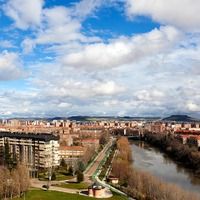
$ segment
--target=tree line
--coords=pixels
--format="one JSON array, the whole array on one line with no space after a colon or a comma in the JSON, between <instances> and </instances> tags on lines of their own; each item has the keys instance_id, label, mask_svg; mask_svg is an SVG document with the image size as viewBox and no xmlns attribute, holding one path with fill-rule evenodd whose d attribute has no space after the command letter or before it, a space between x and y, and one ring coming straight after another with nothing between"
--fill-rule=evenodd
<instances>
[{"instance_id":1,"label":"tree line","mask_svg":"<svg viewBox=\"0 0 200 200\"><path fill-rule=\"evenodd\" d=\"M147 132L149 133L145 133L145 138L147 141L149 143L157 147L166 153L175 160L182 163L185 166L189 168L194 170L196 174L200 175L200 153L197 148L193 147L195 146L190 146L187 144L183 144L177 139L172 135L161 134L157 134L151 133Z\"/></svg>"},{"instance_id":2,"label":"tree line","mask_svg":"<svg viewBox=\"0 0 200 200\"><path fill-rule=\"evenodd\" d=\"M119 189L122 190L132 197L138 200L189 200L187 199L194 200L198 200L199 198L198 196L192 193L186 192L177 186L160 181L159 179L153 176L148 173L136 170L133 166L132 163L131 149L127 138L122 137L117 140L117 149L118 153L112 165L112 173L114 176L119 178Z\"/></svg>"},{"instance_id":3,"label":"tree line","mask_svg":"<svg viewBox=\"0 0 200 200\"><path fill-rule=\"evenodd\" d=\"M11 170L9 169L5 166L0 166L0 199L6 199L10 198L11 199L14 197L21 197L28 189L30 185L29 172L26 166L22 164L18 165L17 164L16 168L11 169Z\"/></svg>"}]
</instances>

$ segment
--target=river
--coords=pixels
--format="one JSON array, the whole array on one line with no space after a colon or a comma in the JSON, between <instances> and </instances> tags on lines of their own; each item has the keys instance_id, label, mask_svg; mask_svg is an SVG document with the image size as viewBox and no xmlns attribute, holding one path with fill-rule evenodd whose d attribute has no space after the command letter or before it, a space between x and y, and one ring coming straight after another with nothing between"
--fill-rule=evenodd
<instances>
[{"instance_id":1,"label":"river","mask_svg":"<svg viewBox=\"0 0 200 200\"><path fill-rule=\"evenodd\" d=\"M157 149L151 146L146 143L139 141L131 141L132 152L134 161L133 160L133 164L134 168L144 171L148 172L153 175L166 182L172 183L177 185L181 187L186 190L200 193L200 178L195 177L194 173L191 172L193 171L188 170L176 163L171 159L164 153L161 152Z\"/></svg>"}]
</instances>

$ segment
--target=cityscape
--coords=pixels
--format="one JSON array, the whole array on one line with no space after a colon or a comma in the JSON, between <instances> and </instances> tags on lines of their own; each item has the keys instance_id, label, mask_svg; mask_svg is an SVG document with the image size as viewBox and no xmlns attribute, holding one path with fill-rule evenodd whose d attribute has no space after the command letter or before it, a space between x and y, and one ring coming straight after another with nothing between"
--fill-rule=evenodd
<instances>
[{"instance_id":1,"label":"cityscape","mask_svg":"<svg viewBox=\"0 0 200 200\"><path fill-rule=\"evenodd\" d=\"M97 199L108 200L200 200L200 94L199 90L200 82L200 19L199 15L200 7L200 0L70 0L66 1L58 0L0 0L0 181L0 200L93 200Z\"/></svg>"}]
</instances>

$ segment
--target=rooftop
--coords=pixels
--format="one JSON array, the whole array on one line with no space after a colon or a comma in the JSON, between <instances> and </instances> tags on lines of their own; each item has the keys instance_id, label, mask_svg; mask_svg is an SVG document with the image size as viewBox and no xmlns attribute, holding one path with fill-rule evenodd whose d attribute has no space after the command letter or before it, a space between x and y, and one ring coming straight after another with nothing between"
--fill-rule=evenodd
<instances>
[{"instance_id":1,"label":"rooftop","mask_svg":"<svg viewBox=\"0 0 200 200\"><path fill-rule=\"evenodd\" d=\"M6 137L20 139L26 139L39 140L47 142L48 141L55 140L59 140L59 136L56 136L52 134L44 133L28 133L14 132L10 132L2 131L4 132L0 132L0 138Z\"/></svg>"}]
</instances>

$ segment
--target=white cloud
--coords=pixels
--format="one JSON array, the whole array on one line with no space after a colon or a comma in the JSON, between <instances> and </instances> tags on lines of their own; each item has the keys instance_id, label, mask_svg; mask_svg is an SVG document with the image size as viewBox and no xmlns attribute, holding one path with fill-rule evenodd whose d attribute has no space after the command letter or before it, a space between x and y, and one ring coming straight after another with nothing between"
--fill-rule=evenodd
<instances>
[{"instance_id":1,"label":"white cloud","mask_svg":"<svg viewBox=\"0 0 200 200\"><path fill-rule=\"evenodd\" d=\"M22 69L22 65L20 60L18 56L18 54L10 52L5 51L0 54L0 80L10 80L19 78L23 76L24 74L23 70Z\"/></svg>"},{"instance_id":2,"label":"white cloud","mask_svg":"<svg viewBox=\"0 0 200 200\"><path fill-rule=\"evenodd\" d=\"M180 38L180 32L176 29L172 27L161 27L159 30L155 29L148 33L131 37L130 38L126 37L121 37L111 41L107 44L103 43L97 43L85 46L80 51L69 54L63 57L63 62L64 64L76 67L92 69L101 68L110 68L117 67L121 65L129 64L137 61L146 57L154 55L159 53L168 51Z\"/></svg>"},{"instance_id":3,"label":"white cloud","mask_svg":"<svg viewBox=\"0 0 200 200\"><path fill-rule=\"evenodd\" d=\"M23 53L27 54L31 52L35 46L35 42L31 39L30 38L26 38L26 40L25 38L21 44L22 50L23 48Z\"/></svg>"},{"instance_id":4,"label":"white cloud","mask_svg":"<svg viewBox=\"0 0 200 200\"><path fill-rule=\"evenodd\" d=\"M72 105L70 104L65 102L61 102L58 106L60 108L68 108Z\"/></svg>"},{"instance_id":5,"label":"white cloud","mask_svg":"<svg viewBox=\"0 0 200 200\"><path fill-rule=\"evenodd\" d=\"M188 102L186 105L186 107L191 113L191 111L194 112L200 112L200 106L192 102Z\"/></svg>"},{"instance_id":6,"label":"white cloud","mask_svg":"<svg viewBox=\"0 0 200 200\"><path fill-rule=\"evenodd\" d=\"M149 16L154 20L156 21L164 24L171 25L181 28L190 32L200 30L200 14L199 16L200 8L200 1L198 0L145 0L126 0L127 2L127 13L130 17L139 16Z\"/></svg>"},{"instance_id":7,"label":"white cloud","mask_svg":"<svg viewBox=\"0 0 200 200\"><path fill-rule=\"evenodd\" d=\"M162 26L147 33L130 36L123 36L104 41L97 37L90 37L83 31L85 27L83 22L89 15L94 17L95 11L106 2L112 2L116 0L83 0L68 7L62 6L46 7L42 8L42 1L34 0L30 3L25 2L22 7L16 7L16 2L22 2L22 0L9 0L4 9L9 16L14 20L17 27L22 29L33 28L28 31L17 30L15 34L21 34L14 44L18 44L22 38L23 53L29 53L35 48L35 53L28 55L22 55L26 62L27 70L31 70L31 78L22 81L24 85L29 88L24 91L18 86L8 85L4 92L0 91L0 104L5 106L0 108L1 115L26 116L63 116L77 114L102 114L115 115L119 114L126 115L159 115L166 115L180 111L200 114L199 105L200 92L198 92L200 81L200 35L196 33L185 34L176 27L180 27L186 30L194 30L195 24L181 18L176 5L177 19L175 19L173 9L167 5L177 4L178 0L170 1L135 0L129 1L129 16L147 15L159 22L170 25ZM22 64L18 54L4 51L0 56L0 80L9 80L19 78L23 73ZM29 3L37 4L36 13L29 12ZM3 48L11 46L10 42L1 42ZM199 16L186 16L190 21ZM181 4L185 5L189 1L183 0ZM193 5L188 10L183 12L189 13ZM17 37L13 33L12 38ZM31 60L38 56L37 60ZM153 8L151 3L155 3Z\"/></svg>"},{"instance_id":8,"label":"white cloud","mask_svg":"<svg viewBox=\"0 0 200 200\"><path fill-rule=\"evenodd\" d=\"M95 85L93 89L95 92L96 93L99 95L114 95L122 92L125 91L125 88L116 84L114 81L106 81L108 82L99 83Z\"/></svg>"},{"instance_id":9,"label":"white cloud","mask_svg":"<svg viewBox=\"0 0 200 200\"><path fill-rule=\"evenodd\" d=\"M81 25L79 21L71 17L70 12L68 8L61 6L57 6L59 7L48 8L50 9L44 9L43 13L44 17L43 20L44 24L46 23L42 30L40 30L38 35L36 39L36 44L44 44L49 43L47 44L56 43L64 43L69 41L78 40L83 40L84 36L80 33Z\"/></svg>"},{"instance_id":10,"label":"white cloud","mask_svg":"<svg viewBox=\"0 0 200 200\"><path fill-rule=\"evenodd\" d=\"M4 6L4 10L5 14L13 19L16 27L22 29L26 29L33 26L39 26L41 21L42 12L43 0L33 0L29 1L25 0L9 0Z\"/></svg>"},{"instance_id":11,"label":"white cloud","mask_svg":"<svg viewBox=\"0 0 200 200\"><path fill-rule=\"evenodd\" d=\"M161 100L165 97L165 94L161 91L154 89L153 90L149 89L150 90L143 90L139 91L135 94L138 100L147 101L153 101L151 102Z\"/></svg>"},{"instance_id":12,"label":"white cloud","mask_svg":"<svg viewBox=\"0 0 200 200\"><path fill-rule=\"evenodd\" d=\"M43 9L42 14L43 12L42 23L42 24L38 30L36 35L35 38L27 38L22 42L22 46L24 50L25 54L31 52L33 48L37 45L45 45L45 44L53 46L59 45L58 46L62 45L62 48L70 43L79 42L77 43L84 42L82 43L89 42L93 42L101 40L97 37L88 37L81 33L82 25L81 26L81 21L75 17L71 16L73 15L72 10L66 7L62 6L55 6L55 7ZM65 48L65 52L68 48Z\"/></svg>"},{"instance_id":13,"label":"white cloud","mask_svg":"<svg viewBox=\"0 0 200 200\"><path fill-rule=\"evenodd\" d=\"M79 2L75 4L75 5L72 10L72 15L74 15L78 17L84 18L88 15L92 13L99 7L104 3L105 3L105 0L83 0Z\"/></svg>"},{"instance_id":14,"label":"white cloud","mask_svg":"<svg viewBox=\"0 0 200 200\"><path fill-rule=\"evenodd\" d=\"M7 40L0 40L0 47L3 48L8 49L6 48L11 48L15 47L11 41Z\"/></svg>"}]
</instances>

